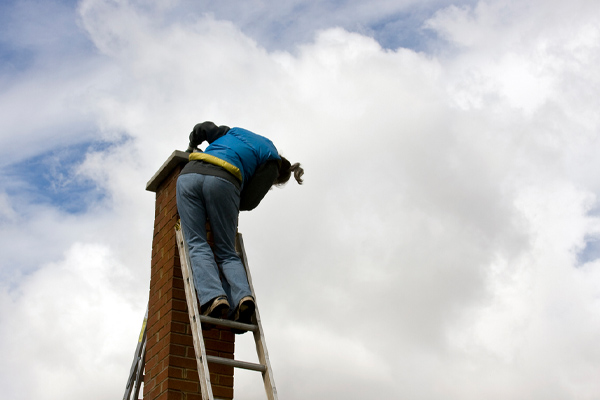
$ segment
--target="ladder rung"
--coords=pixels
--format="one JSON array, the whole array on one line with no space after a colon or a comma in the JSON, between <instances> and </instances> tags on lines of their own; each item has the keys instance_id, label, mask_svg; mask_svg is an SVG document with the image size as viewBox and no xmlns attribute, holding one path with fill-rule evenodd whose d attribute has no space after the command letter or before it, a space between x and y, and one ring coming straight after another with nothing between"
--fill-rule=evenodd
<instances>
[{"instance_id":1,"label":"ladder rung","mask_svg":"<svg viewBox=\"0 0 600 400\"><path fill-rule=\"evenodd\" d=\"M181 264L182 274L185 284L185 291L192 332L201 392L203 400L213 399L212 388L208 363L215 363L231 367L257 371L261 372L268 400L278 400L277 393L274 383L268 355L264 339L263 329L261 325L258 308L255 309L255 324L249 324L236 322L225 319L214 318L199 315L199 309L197 295L192 277L191 264L187 246L181 229L176 226L176 235ZM231 328L240 331L252 331L258 356L258 363L239 361L232 358L226 358L207 355L202 330L209 328L201 324L209 325L216 325ZM254 297L254 291L241 234L237 233L236 238L236 248L246 272L250 289Z\"/></svg>"},{"instance_id":2,"label":"ladder rung","mask_svg":"<svg viewBox=\"0 0 600 400\"><path fill-rule=\"evenodd\" d=\"M257 371L264 372L266 371L266 367L261 364L252 363L240 361L219 357L207 355L206 357L206 361L220 364L244 369Z\"/></svg>"},{"instance_id":3,"label":"ladder rung","mask_svg":"<svg viewBox=\"0 0 600 400\"><path fill-rule=\"evenodd\" d=\"M203 322L212 324L216 325L225 326L225 327L238 329L246 331L253 331L253 332L258 330L258 326L253 324L247 324L233 321L224 319L215 318L207 316L200 316L200 321Z\"/></svg>"}]
</instances>

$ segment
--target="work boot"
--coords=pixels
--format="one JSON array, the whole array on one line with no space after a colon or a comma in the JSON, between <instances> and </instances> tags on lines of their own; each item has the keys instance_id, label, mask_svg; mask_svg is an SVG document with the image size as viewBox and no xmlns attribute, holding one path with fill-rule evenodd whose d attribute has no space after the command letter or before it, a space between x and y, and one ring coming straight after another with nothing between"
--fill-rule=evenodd
<instances>
[{"instance_id":1,"label":"work boot","mask_svg":"<svg viewBox=\"0 0 600 400\"><path fill-rule=\"evenodd\" d=\"M210 302L206 304L202 307L202 315L217 318L225 318L229 310L230 306L225 296L219 296L214 299Z\"/></svg>"},{"instance_id":2,"label":"work boot","mask_svg":"<svg viewBox=\"0 0 600 400\"><path fill-rule=\"evenodd\" d=\"M250 296L246 296L241 299L238 306L234 317L234 321L249 324L251 324L255 313L255 304L254 299Z\"/></svg>"}]
</instances>

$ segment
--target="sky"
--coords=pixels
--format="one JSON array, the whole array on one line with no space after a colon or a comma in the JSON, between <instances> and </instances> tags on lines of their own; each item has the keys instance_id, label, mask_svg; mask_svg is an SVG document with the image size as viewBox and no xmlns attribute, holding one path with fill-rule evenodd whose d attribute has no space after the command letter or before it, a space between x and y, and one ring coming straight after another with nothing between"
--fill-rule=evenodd
<instances>
[{"instance_id":1,"label":"sky","mask_svg":"<svg viewBox=\"0 0 600 400\"><path fill-rule=\"evenodd\" d=\"M4 0L0 6L0 386L6 399L71 400L82 398L111 399L122 397L148 299L155 195L144 186L174 150L185 150L192 126L203 121L246 128L270 138L285 157L304 166L305 184L273 189L255 211L241 213L240 222L279 396L283 399L355 399L376 398L430 400L523 399L531 400L600 399L600 136L600 3L590 0L493 0L251 1L131 0ZM236 371L236 400L264 398L259 376ZM252 361L251 335L237 336L236 358Z\"/></svg>"}]
</instances>

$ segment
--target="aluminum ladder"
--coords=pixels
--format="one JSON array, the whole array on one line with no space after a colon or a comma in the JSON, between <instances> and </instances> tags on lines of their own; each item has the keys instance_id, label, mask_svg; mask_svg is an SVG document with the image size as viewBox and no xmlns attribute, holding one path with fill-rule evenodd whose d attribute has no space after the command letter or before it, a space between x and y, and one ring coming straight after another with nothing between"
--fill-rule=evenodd
<instances>
[{"instance_id":1,"label":"aluminum ladder","mask_svg":"<svg viewBox=\"0 0 600 400\"><path fill-rule=\"evenodd\" d=\"M261 372L265 390L268 400L274 400L278 399L271 368L256 298L241 234L237 232L236 241L236 250L245 268L251 292L256 304L254 324L247 324L200 315L195 286L193 282L191 265L188 250L180 224L176 224L176 238L179 252L183 278L196 358L202 396L202 400L215 400L212 391L208 366L208 362ZM202 323L211 324L240 330L253 332L259 363L253 363L206 355L205 345L202 333Z\"/></svg>"},{"instance_id":2,"label":"aluminum ladder","mask_svg":"<svg viewBox=\"0 0 600 400\"><path fill-rule=\"evenodd\" d=\"M268 400L278 400L264 335L257 304L256 306L254 323L247 324L200 315L195 287L193 283L191 266L188 250L179 223L176 228L176 238L179 251L183 278L196 358L202 396L202 400L218 400L213 395L208 366L208 362L261 372L265 390ZM202 323L217 325L240 330L253 332L259 363L253 363L206 355L205 345L202 333ZM137 400L144 377L143 373L145 365L146 343L146 328L148 313L147 308L135 353L124 395L122 400ZM245 267L252 296L256 299L243 242L242 235L238 233L236 237L236 250Z\"/></svg>"},{"instance_id":3,"label":"aluminum ladder","mask_svg":"<svg viewBox=\"0 0 600 400\"><path fill-rule=\"evenodd\" d=\"M146 327L148 316L148 308L147 308L135 353L132 365L130 371L124 395L122 400L132 400L132 393L133 395L133 400L138 400L140 390L143 379L143 374L145 362L146 346Z\"/></svg>"}]
</instances>

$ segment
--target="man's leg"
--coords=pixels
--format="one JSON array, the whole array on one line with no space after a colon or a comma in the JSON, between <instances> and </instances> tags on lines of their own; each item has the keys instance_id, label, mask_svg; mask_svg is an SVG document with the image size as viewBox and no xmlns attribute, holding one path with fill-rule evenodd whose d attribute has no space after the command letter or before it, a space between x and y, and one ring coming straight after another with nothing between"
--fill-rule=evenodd
<instances>
[{"instance_id":1,"label":"man's leg","mask_svg":"<svg viewBox=\"0 0 600 400\"><path fill-rule=\"evenodd\" d=\"M244 266L235 251L235 237L238 223L240 191L232 183L217 177L207 177L202 190L206 201L206 210L214 237L215 245L215 254L217 262L231 290L230 306L232 311L237 307L241 299L251 294Z\"/></svg>"},{"instance_id":2,"label":"man's leg","mask_svg":"<svg viewBox=\"0 0 600 400\"><path fill-rule=\"evenodd\" d=\"M194 281L199 301L201 306L207 305L209 301L217 297L225 295L219 275L219 270L212 251L206 239L206 219L205 200L202 192L206 176L199 174L184 174L179 177L177 183L177 205L183 231L188 246Z\"/></svg>"}]
</instances>

